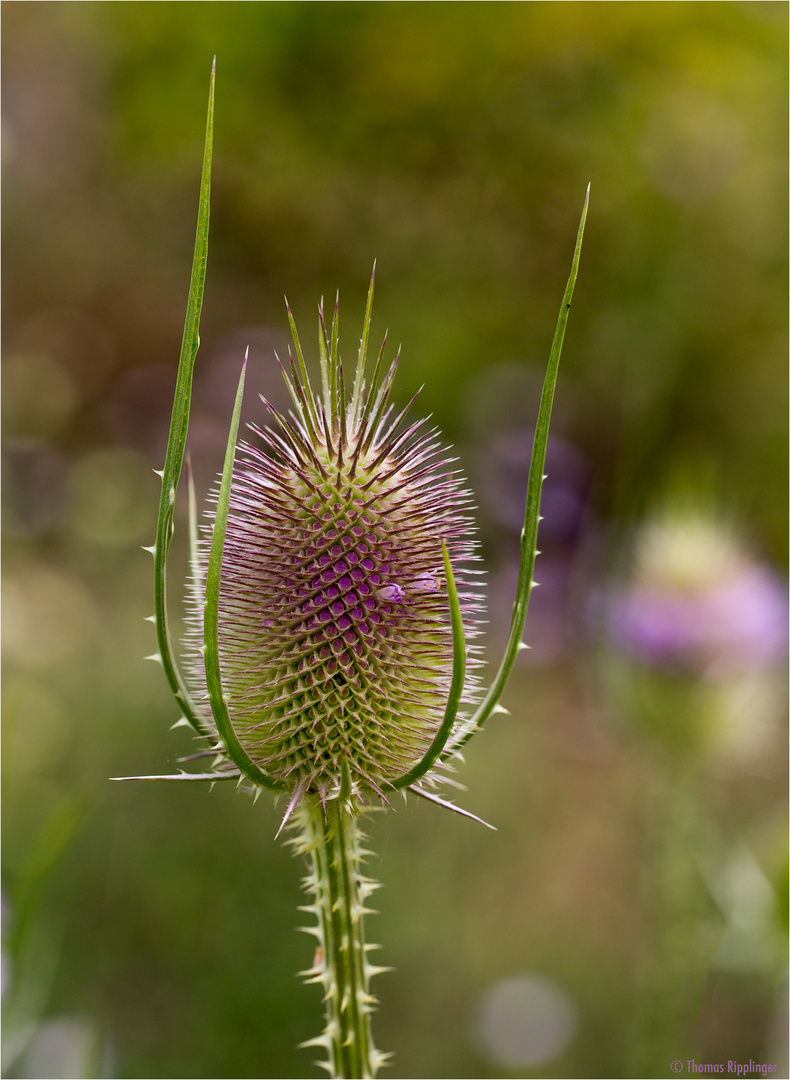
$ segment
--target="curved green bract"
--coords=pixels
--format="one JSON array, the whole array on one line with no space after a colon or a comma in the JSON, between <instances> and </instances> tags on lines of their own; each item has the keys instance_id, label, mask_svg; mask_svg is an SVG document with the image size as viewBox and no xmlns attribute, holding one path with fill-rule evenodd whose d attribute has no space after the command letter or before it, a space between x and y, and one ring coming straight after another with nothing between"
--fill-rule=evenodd
<instances>
[{"instance_id":1,"label":"curved green bract","mask_svg":"<svg viewBox=\"0 0 790 1080\"><path fill-rule=\"evenodd\" d=\"M466 664L466 651L463 624L459 601L448 552L443 540L441 544L450 607L453 641L453 665L449 695L443 720L430 747L419 763L391 784L393 788L398 789L409 786L425 774L435 762L446 745L456 718L464 684Z\"/></svg>"},{"instance_id":2,"label":"curved green bract","mask_svg":"<svg viewBox=\"0 0 790 1080\"><path fill-rule=\"evenodd\" d=\"M201 719L175 661L169 633L166 597L166 565L174 528L173 521L176 493L183 459L188 427L194 364L199 344L199 324L205 277L208 245L214 101L215 66L212 66L196 235L187 307L171 421L164 467L154 550L155 568L155 616L159 654L168 683L186 719L198 733L210 737L212 733Z\"/></svg>"},{"instance_id":3,"label":"curved green bract","mask_svg":"<svg viewBox=\"0 0 790 1080\"><path fill-rule=\"evenodd\" d=\"M494 680L463 734L448 750L448 755L460 749L485 722L496 709L513 667L518 652L523 648L522 639L533 580L540 515L540 504L544 473L548 435L554 394L567 320L577 276L588 207L590 189L588 185L577 235L571 269L558 317L540 402L529 475L524 526L520 537L521 551L517 591L514 603L508 640L504 656Z\"/></svg>"},{"instance_id":4,"label":"curved green bract","mask_svg":"<svg viewBox=\"0 0 790 1080\"><path fill-rule=\"evenodd\" d=\"M235 452L243 395L246 366L246 356L237 391L229 435L218 499L206 580L206 591L204 609L204 656L207 687L212 711L218 731L228 755L244 775L258 785L277 791L284 791L284 786L266 776L252 760L241 745L230 720L226 699L223 693L218 651L218 611L223 551L227 524Z\"/></svg>"}]
</instances>

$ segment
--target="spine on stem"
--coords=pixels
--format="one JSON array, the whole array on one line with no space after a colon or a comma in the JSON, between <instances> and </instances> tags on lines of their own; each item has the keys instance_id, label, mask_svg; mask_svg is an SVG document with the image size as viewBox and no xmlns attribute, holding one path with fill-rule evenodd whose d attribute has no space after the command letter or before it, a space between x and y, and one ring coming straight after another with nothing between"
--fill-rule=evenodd
<instances>
[{"instance_id":1,"label":"spine on stem","mask_svg":"<svg viewBox=\"0 0 790 1080\"><path fill-rule=\"evenodd\" d=\"M313 967L301 973L310 981L323 985L326 1024L323 1033L302 1045L325 1047L328 1060L316 1063L327 1069L331 1077L352 1080L372 1080L390 1055L376 1051L371 1038L370 1017L377 1002L368 989L371 976L388 969L370 965L366 954L378 946L366 945L364 937L364 915L372 913L365 905L366 898L379 886L361 872L365 852L357 814L349 811L341 800L329 800L324 807L318 799L304 799L294 814L296 834L292 842L296 852L308 856L310 869L303 884L313 901L300 909L316 916L316 925L301 928L318 939Z\"/></svg>"}]
</instances>

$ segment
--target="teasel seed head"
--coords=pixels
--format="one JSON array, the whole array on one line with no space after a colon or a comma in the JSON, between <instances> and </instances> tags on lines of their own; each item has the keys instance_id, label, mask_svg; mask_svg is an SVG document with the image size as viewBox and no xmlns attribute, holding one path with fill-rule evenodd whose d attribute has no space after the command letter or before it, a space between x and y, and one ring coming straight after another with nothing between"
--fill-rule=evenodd
<instances>
[{"instance_id":1,"label":"teasel seed head","mask_svg":"<svg viewBox=\"0 0 790 1080\"><path fill-rule=\"evenodd\" d=\"M287 416L267 403L271 426L253 428L257 442L241 444L236 455L223 552L218 607L218 655L228 716L242 749L258 769L291 794L293 806L303 794L315 793L322 799L386 794L427 753L443 721L453 670L453 633L445 579L443 545L451 561L467 642L475 636L480 607L473 583L477 556L469 494L436 434L421 422L404 424L407 408L395 416L389 402L398 356L382 378L384 344L366 387L365 364L373 286L372 280L353 388L347 394L339 355L337 305L329 333L319 307L319 336L322 393L312 390L290 310L295 352L283 373L294 407ZM201 654L203 598L214 514L211 510L198 553L187 667L205 723L213 723ZM468 674L461 701L472 701L476 679ZM468 671L477 664L473 644Z\"/></svg>"}]
</instances>

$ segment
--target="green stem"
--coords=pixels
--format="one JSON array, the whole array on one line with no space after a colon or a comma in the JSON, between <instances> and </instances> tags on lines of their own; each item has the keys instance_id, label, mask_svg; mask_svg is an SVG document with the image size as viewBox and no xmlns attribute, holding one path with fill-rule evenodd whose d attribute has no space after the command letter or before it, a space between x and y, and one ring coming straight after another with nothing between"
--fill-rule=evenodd
<instances>
[{"instance_id":1,"label":"green stem","mask_svg":"<svg viewBox=\"0 0 790 1080\"><path fill-rule=\"evenodd\" d=\"M357 815L339 800L329 801L324 809L318 800L303 800L295 815L300 834L294 843L298 851L307 854L310 860L310 870L304 885L312 895L313 903L303 909L316 915L317 926L304 928L319 940L313 968L302 974L323 985L326 1023L323 1035L304 1044L323 1046L327 1051L329 1060L321 1063L333 1077L357 1080L375 1077L385 1057L373 1045L370 1028L370 1016L376 1001L369 991L369 978L383 969L368 964L364 932L365 899L377 886L360 872L364 853Z\"/></svg>"}]
</instances>

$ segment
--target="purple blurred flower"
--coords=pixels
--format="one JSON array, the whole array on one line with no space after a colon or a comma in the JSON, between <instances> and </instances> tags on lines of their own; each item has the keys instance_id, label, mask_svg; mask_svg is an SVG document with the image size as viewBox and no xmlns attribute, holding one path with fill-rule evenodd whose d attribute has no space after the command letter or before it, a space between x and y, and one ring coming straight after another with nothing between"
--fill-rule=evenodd
<instances>
[{"instance_id":1,"label":"purple blurred flower","mask_svg":"<svg viewBox=\"0 0 790 1080\"><path fill-rule=\"evenodd\" d=\"M647 524L636 539L634 569L631 583L612 598L609 613L609 631L614 642L629 654L649 664L678 666L714 679L767 667L779 661L786 650L788 605L786 590L772 571L750 559L721 527L700 518L672 518Z\"/></svg>"}]
</instances>

